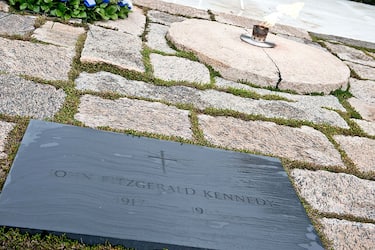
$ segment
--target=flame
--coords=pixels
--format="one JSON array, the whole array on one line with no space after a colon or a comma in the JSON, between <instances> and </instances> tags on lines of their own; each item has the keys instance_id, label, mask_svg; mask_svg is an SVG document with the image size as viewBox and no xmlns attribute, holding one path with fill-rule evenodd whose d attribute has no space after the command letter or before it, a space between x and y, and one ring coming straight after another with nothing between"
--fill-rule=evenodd
<instances>
[{"instance_id":1,"label":"flame","mask_svg":"<svg viewBox=\"0 0 375 250\"><path fill-rule=\"evenodd\" d=\"M304 2L294 2L296 3L288 4L281 4L277 6L277 12L272 13L264 17L264 21L260 24L266 27L271 27L275 25L284 15L287 16L291 17L295 19L299 16L300 11L302 10L304 6Z\"/></svg>"}]
</instances>

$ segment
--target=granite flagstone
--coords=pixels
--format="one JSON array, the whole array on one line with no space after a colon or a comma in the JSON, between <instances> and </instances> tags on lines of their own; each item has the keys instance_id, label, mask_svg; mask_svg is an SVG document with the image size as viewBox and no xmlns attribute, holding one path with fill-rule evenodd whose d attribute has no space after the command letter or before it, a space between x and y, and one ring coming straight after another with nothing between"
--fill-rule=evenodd
<instances>
[{"instance_id":1,"label":"granite flagstone","mask_svg":"<svg viewBox=\"0 0 375 250\"><path fill-rule=\"evenodd\" d=\"M121 98L117 100L108 100L98 97L90 95L85 95L81 97L78 112L75 116L76 119L91 127L110 127L115 129L130 130L134 130L144 132L155 133L170 136L176 136L188 139L192 139L192 132L190 126L189 111L179 109L156 102L149 102L141 100L136 100L125 98Z\"/></svg>"},{"instance_id":2,"label":"granite flagstone","mask_svg":"<svg viewBox=\"0 0 375 250\"><path fill-rule=\"evenodd\" d=\"M85 29L82 27L75 27L70 25L64 24L57 22L48 21L40 27L36 29L33 33L32 37L38 40L60 46L65 47L75 48L77 40L79 36L85 33Z\"/></svg>"},{"instance_id":3,"label":"granite flagstone","mask_svg":"<svg viewBox=\"0 0 375 250\"><path fill-rule=\"evenodd\" d=\"M368 81L358 80L351 77L350 82L351 87L350 92L354 95L347 101L352 105L356 111L358 111L362 118L368 121L375 121L375 81Z\"/></svg>"},{"instance_id":4,"label":"granite flagstone","mask_svg":"<svg viewBox=\"0 0 375 250\"><path fill-rule=\"evenodd\" d=\"M303 198L315 209L323 213L333 213L339 215L349 215L361 218L375 220L375 182L373 181L361 179L353 175L342 173L333 173L321 170L317 171L304 170L300 169L295 169L291 171L291 176L294 181L296 187L299 194Z\"/></svg>"},{"instance_id":5,"label":"granite flagstone","mask_svg":"<svg viewBox=\"0 0 375 250\"><path fill-rule=\"evenodd\" d=\"M13 14L0 12L0 34L3 35L18 35L22 36L32 32L35 28L34 26L36 18L31 16ZM6 7L1 7L6 9L8 7L4 6Z\"/></svg>"},{"instance_id":6,"label":"granite flagstone","mask_svg":"<svg viewBox=\"0 0 375 250\"><path fill-rule=\"evenodd\" d=\"M342 110L344 109L333 97L323 97L319 99L312 97L297 97L290 95L291 99L299 100L297 102L293 102L273 100L258 100L236 96L225 92L214 90L198 90L193 88L181 86L170 86L172 87L159 86L139 81L132 81L122 77L106 72L91 73L81 73L76 80L76 88L82 90L91 90L99 92L115 92L122 94L136 97L147 98L158 100L163 100L173 104L181 103L184 104L192 104L197 108L203 110L210 107L214 108L231 110L247 114L262 115L271 118L280 118L311 121L320 124L331 124L329 125L345 128L349 128L346 122L337 112L320 107L322 106ZM264 93L269 95L269 92Z\"/></svg>"},{"instance_id":7,"label":"granite flagstone","mask_svg":"<svg viewBox=\"0 0 375 250\"><path fill-rule=\"evenodd\" d=\"M362 79L375 80L375 68L354 63L346 61L344 62Z\"/></svg>"},{"instance_id":8,"label":"granite flagstone","mask_svg":"<svg viewBox=\"0 0 375 250\"><path fill-rule=\"evenodd\" d=\"M364 132L371 136L375 136L375 122L366 121L366 120L355 119L351 119L351 121L355 122Z\"/></svg>"},{"instance_id":9,"label":"granite flagstone","mask_svg":"<svg viewBox=\"0 0 375 250\"><path fill-rule=\"evenodd\" d=\"M23 74L40 78L46 80L68 80L68 74L71 68L71 64L75 53L72 48L66 48L53 45L49 45L16 40L5 39L0 37L0 58L3 58L0 62L0 71L16 74Z\"/></svg>"},{"instance_id":10,"label":"granite flagstone","mask_svg":"<svg viewBox=\"0 0 375 250\"><path fill-rule=\"evenodd\" d=\"M147 46L151 48L152 49L164 52L169 54L173 54L177 52L169 46L165 37L168 31L168 26L162 25L160 24L150 23L148 28L149 30L146 37L147 41Z\"/></svg>"},{"instance_id":11,"label":"granite flagstone","mask_svg":"<svg viewBox=\"0 0 375 250\"><path fill-rule=\"evenodd\" d=\"M333 249L372 249L375 245L375 224L369 223L356 222L331 218L323 218L318 221L323 225L323 232L327 237L333 244Z\"/></svg>"},{"instance_id":12,"label":"granite flagstone","mask_svg":"<svg viewBox=\"0 0 375 250\"><path fill-rule=\"evenodd\" d=\"M54 86L36 83L13 75L4 74L0 74L0 114L4 114L12 116L27 116L39 119L52 118L61 108L65 100L66 94L61 88L57 90Z\"/></svg>"},{"instance_id":13,"label":"granite flagstone","mask_svg":"<svg viewBox=\"0 0 375 250\"><path fill-rule=\"evenodd\" d=\"M365 172L371 172L375 173L375 140L368 138L355 136L351 136L335 135L334 140L338 142L340 146L354 163L360 171Z\"/></svg>"},{"instance_id":14,"label":"granite flagstone","mask_svg":"<svg viewBox=\"0 0 375 250\"><path fill-rule=\"evenodd\" d=\"M230 117L216 117L205 115L198 115L199 125L203 132L205 139L209 142L215 145L236 149L253 151L265 154L269 154L280 157L284 157L293 160L307 162L319 165L328 166L339 166L345 168L343 164L339 153L322 133L310 127L304 126L300 128L294 128L286 126L278 125L272 122L254 121L245 121Z\"/></svg>"},{"instance_id":15,"label":"granite flagstone","mask_svg":"<svg viewBox=\"0 0 375 250\"><path fill-rule=\"evenodd\" d=\"M13 123L2 121L0 119L0 159L5 159L7 156L5 152L4 151L6 143L6 142L8 135L13 128L14 128L15 124Z\"/></svg>"},{"instance_id":16,"label":"granite flagstone","mask_svg":"<svg viewBox=\"0 0 375 250\"><path fill-rule=\"evenodd\" d=\"M3 12L9 12L9 9L10 7L5 0L0 0L0 11Z\"/></svg>"},{"instance_id":17,"label":"granite flagstone","mask_svg":"<svg viewBox=\"0 0 375 250\"><path fill-rule=\"evenodd\" d=\"M169 14L168 13L155 10L149 10L147 13L147 17L148 17L151 23L156 23L165 25L170 26L172 23L177 22L181 22L185 20L186 20L186 18L181 16L177 16Z\"/></svg>"},{"instance_id":18,"label":"granite flagstone","mask_svg":"<svg viewBox=\"0 0 375 250\"><path fill-rule=\"evenodd\" d=\"M134 35L99 27L94 25L89 25L89 29L80 60L84 63L104 63L111 64L126 70L132 70L140 72L145 72L145 68L143 62L143 58L141 53L142 47L142 41L140 37Z\"/></svg>"}]
</instances>

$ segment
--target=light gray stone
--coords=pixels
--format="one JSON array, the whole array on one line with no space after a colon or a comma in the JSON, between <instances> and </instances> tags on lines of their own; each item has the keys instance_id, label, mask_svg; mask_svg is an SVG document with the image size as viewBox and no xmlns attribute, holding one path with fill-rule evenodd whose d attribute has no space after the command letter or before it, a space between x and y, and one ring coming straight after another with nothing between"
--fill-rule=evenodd
<instances>
[{"instance_id":1,"label":"light gray stone","mask_svg":"<svg viewBox=\"0 0 375 250\"><path fill-rule=\"evenodd\" d=\"M375 80L375 68L353 63L346 61L345 63L362 79Z\"/></svg>"},{"instance_id":2,"label":"light gray stone","mask_svg":"<svg viewBox=\"0 0 375 250\"><path fill-rule=\"evenodd\" d=\"M215 20L221 23L229 24L234 25L248 29L251 31L253 27L253 25L260 24L262 21L242 16L236 15L229 13L228 13L213 11L213 13L215 16ZM282 34L286 35L300 38L305 39L311 41L311 37L309 35L307 31L299 28L289 26L285 25L277 24L269 29L271 33Z\"/></svg>"},{"instance_id":3,"label":"light gray stone","mask_svg":"<svg viewBox=\"0 0 375 250\"><path fill-rule=\"evenodd\" d=\"M69 48L60 47L52 45L39 44L30 42L0 38L0 71L18 74L23 74L33 76L47 80L68 80L68 74L71 68L71 64L75 53L73 49Z\"/></svg>"},{"instance_id":4,"label":"light gray stone","mask_svg":"<svg viewBox=\"0 0 375 250\"><path fill-rule=\"evenodd\" d=\"M154 72L155 77L167 81L181 81L194 82L202 84L210 84L210 76L209 71L206 66L198 62L192 61L187 59L174 56L164 56L157 54L151 54L150 57Z\"/></svg>"},{"instance_id":5,"label":"light gray stone","mask_svg":"<svg viewBox=\"0 0 375 250\"><path fill-rule=\"evenodd\" d=\"M7 139L8 135L13 128L14 128L15 124L13 123L6 122L4 121L0 121L0 159L5 159L7 156L5 152L4 152Z\"/></svg>"},{"instance_id":6,"label":"light gray stone","mask_svg":"<svg viewBox=\"0 0 375 250\"><path fill-rule=\"evenodd\" d=\"M326 96L319 96L305 95L291 94L287 93L278 91L273 91L261 88L257 88L249 86L249 85L231 81L219 77L215 77L215 85L220 88L228 90L229 89L237 89L244 90L256 93L260 95L269 95L282 97L292 101L298 102L303 105L307 107L305 108L311 107L312 109L318 107L324 108L328 108L341 111L346 112L346 110L335 96L330 95Z\"/></svg>"},{"instance_id":7,"label":"light gray stone","mask_svg":"<svg viewBox=\"0 0 375 250\"><path fill-rule=\"evenodd\" d=\"M342 60L348 61L359 64L375 67L375 60L362 51L357 49L340 44L335 44L327 42L325 42L325 45Z\"/></svg>"},{"instance_id":8,"label":"light gray stone","mask_svg":"<svg viewBox=\"0 0 375 250\"><path fill-rule=\"evenodd\" d=\"M128 80L120 76L105 72L99 72L94 74L82 73L76 80L77 88L81 90L90 90L100 92L115 92L130 96L159 100L163 100L173 104L181 103L184 104L192 104L197 108L202 110L210 107L214 108L231 110L247 114L262 115L271 118L281 118L299 120L305 120L320 124L331 124L329 125L345 128L349 128L344 119L335 112L321 107L321 106L333 108L341 110L340 104L336 103L333 97L322 97L320 104L317 98L305 96L301 96L300 101L296 102L257 100L237 96L219 91L213 90L207 90L203 91L188 87L180 86L173 86L169 87L161 86L157 86L144 82ZM299 99L291 95L294 98Z\"/></svg>"},{"instance_id":9,"label":"light gray stone","mask_svg":"<svg viewBox=\"0 0 375 250\"><path fill-rule=\"evenodd\" d=\"M186 6L173 3L167 2L160 0L133 0L134 4L152 9L161 11L169 13L175 15L177 15L189 17L194 17L202 19L207 19L207 21L210 17L207 11Z\"/></svg>"},{"instance_id":10,"label":"light gray stone","mask_svg":"<svg viewBox=\"0 0 375 250\"><path fill-rule=\"evenodd\" d=\"M117 100L109 100L94 96L88 95L81 96L81 102L79 106L79 112L74 117L88 126L93 127L107 126L115 129L132 130L166 135L171 136L176 136L188 139L192 139L192 132L190 128L189 112L185 110L180 110L174 107L167 106L167 105L155 102L149 102L141 100L134 100L126 98L122 98Z\"/></svg>"},{"instance_id":11,"label":"light gray stone","mask_svg":"<svg viewBox=\"0 0 375 250\"><path fill-rule=\"evenodd\" d=\"M158 50L163 52L173 54L177 52L174 49L170 48L165 37L167 33L169 28L168 26L152 23L149 26L149 31L147 35L147 46L151 48L151 49Z\"/></svg>"},{"instance_id":12,"label":"light gray stone","mask_svg":"<svg viewBox=\"0 0 375 250\"><path fill-rule=\"evenodd\" d=\"M361 100L366 102L366 103L375 105L375 81L367 81L359 80L352 78L350 80L350 91L354 96L355 97Z\"/></svg>"},{"instance_id":13,"label":"light gray stone","mask_svg":"<svg viewBox=\"0 0 375 250\"><path fill-rule=\"evenodd\" d=\"M357 119L350 119L354 122L366 133L371 136L375 136L375 122L371 122L363 120Z\"/></svg>"},{"instance_id":14,"label":"light gray stone","mask_svg":"<svg viewBox=\"0 0 375 250\"><path fill-rule=\"evenodd\" d=\"M150 22L155 23L157 23L169 26L170 25L175 22L181 22L187 19L181 16L172 15L167 13L154 10L149 10L147 13L147 15L150 20Z\"/></svg>"},{"instance_id":15,"label":"light gray stone","mask_svg":"<svg viewBox=\"0 0 375 250\"><path fill-rule=\"evenodd\" d=\"M322 133L310 127L304 126L300 128L295 128L278 125L272 122L252 121L245 121L229 117L215 117L204 115L198 115L199 125L203 131L205 139L216 145L237 149L241 149L259 152L263 154L269 154L294 160L316 164L326 166L339 166L344 167L339 153Z\"/></svg>"},{"instance_id":16,"label":"light gray stone","mask_svg":"<svg viewBox=\"0 0 375 250\"><path fill-rule=\"evenodd\" d=\"M120 19L113 21L114 20L103 21L99 21L95 22L96 25L109 28L112 29L137 36L141 36L143 33L145 29L146 20L146 16L144 15L143 10L137 7L134 7L131 13L129 13L128 17L124 19Z\"/></svg>"},{"instance_id":17,"label":"light gray stone","mask_svg":"<svg viewBox=\"0 0 375 250\"><path fill-rule=\"evenodd\" d=\"M5 13L0 12L0 34L3 35L22 35L20 36L27 34L31 32L35 29L34 25L35 21L35 18L33 17L22 15L11 14Z\"/></svg>"},{"instance_id":18,"label":"light gray stone","mask_svg":"<svg viewBox=\"0 0 375 250\"><path fill-rule=\"evenodd\" d=\"M0 113L13 116L29 116L38 119L52 118L55 113L61 108L65 100L66 95L62 89L57 90L55 87L44 84L40 84L18 77L5 74L0 74Z\"/></svg>"},{"instance_id":19,"label":"light gray stone","mask_svg":"<svg viewBox=\"0 0 375 250\"><path fill-rule=\"evenodd\" d=\"M142 47L142 42L140 37L118 31L115 31L91 25L90 24L87 37L81 57L81 62L98 63L105 63L117 66L123 69L132 70L140 72L144 72L145 70L143 62L143 58L141 53Z\"/></svg>"},{"instance_id":20,"label":"light gray stone","mask_svg":"<svg viewBox=\"0 0 375 250\"><path fill-rule=\"evenodd\" d=\"M364 249L368 250L375 249L375 224L367 223L355 222L343 220L327 218L323 218L319 220L323 227L323 232L326 237L333 243L333 249Z\"/></svg>"},{"instance_id":21,"label":"light gray stone","mask_svg":"<svg viewBox=\"0 0 375 250\"><path fill-rule=\"evenodd\" d=\"M9 10L10 6L8 5L6 1L2 0L0 0L0 11L5 12L9 12Z\"/></svg>"},{"instance_id":22,"label":"light gray stone","mask_svg":"<svg viewBox=\"0 0 375 250\"><path fill-rule=\"evenodd\" d=\"M85 29L81 27L75 27L57 22L48 21L37 29L33 33L32 37L38 40L60 46L66 47L70 47L75 48L76 43L79 36L85 33Z\"/></svg>"},{"instance_id":23,"label":"light gray stone","mask_svg":"<svg viewBox=\"0 0 375 250\"><path fill-rule=\"evenodd\" d=\"M190 51L196 54L200 61L208 64L221 73L224 78L235 81L240 80L245 80L260 86L269 86L276 87L278 83L279 89L290 89L300 93L322 92L327 94L334 90L347 86L348 81L350 74L349 68L341 61L331 54L322 50L270 34L268 36L268 41L276 44L277 46L271 49L264 49L250 45L240 40L240 35L244 32L243 28L202 20L191 19L178 23L171 24L167 37L178 49ZM282 80L279 83L280 75Z\"/></svg>"},{"instance_id":24,"label":"light gray stone","mask_svg":"<svg viewBox=\"0 0 375 250\"><path fill-rule=\"evenodd\" d=\"M352 175L341 173L333 173L321 170L317 171L295 169L291 171L291 176L297 189L297 191L313 208L323 213L334 213L340 215L348 215L373 220L375 217L375 182L358 178L358 177Z\"/></svg>"},{"instance_id":25,"label":"light gray stone","mask_svg":"<svg viewBox=\"0 0 375 250\"><path fill-rule=\"evenodd\" d=\"M375 174L375 140L367 138L355 136L355 137L339 135L334 136L334 140L338 142L340 146L354 163L360 171L365 172L369 172L373 171Z\"/></svg>"},{"instance_id":26,"label":"light gray stone","mask_svg":"<svg viewBox=\"0 0 375 250\"><path fill-rule=\"evenodd\" d=\"M368 121L374 121L375 123L375 107L373 103L370 103L370 104L363 100L353 97L349 99L348 100L349 104L360 114L362 118Z\"/></svg>"}]
</instances>

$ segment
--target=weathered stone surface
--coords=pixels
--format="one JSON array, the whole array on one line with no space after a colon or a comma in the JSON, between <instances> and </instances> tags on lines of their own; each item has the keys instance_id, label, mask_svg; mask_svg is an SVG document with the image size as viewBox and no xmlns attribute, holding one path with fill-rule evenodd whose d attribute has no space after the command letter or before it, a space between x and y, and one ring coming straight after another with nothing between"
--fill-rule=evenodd
<instances>
[{"instance_id":1,"label":"weathered stone surface","mask_svg":"<svg viewBox=\"0 0 375 250\"><path fill-rule=\"evenodd\" d=\"M365 54L363 51L350 47L340 44L335 44L327 42L325 42L325 45L342 60L353 62L359 64L375 67L375 60L371 57Z\"/></svg>"},{"instance_id":2,"label":"weathered stone surface","mask_svg":"<svg viewBox=\"0 0 375 250\"><path fill-rule=\"evenodd\" d=\"M121 68L141 72L145 71L141 52L142 48L142 42L140 37L122 32L110 30L92 25L90 27L81 57L81 62L99 63L99 62L111 64Z\"/></svg>"},{"instance_id":3,"label":"weathered stone surface","mask_svg":"<svg viewBox=\"0 0 375 250\"><path fill-rule=\"evenodd\" d=\"M364 101L354 97L348 99L349 104L361 115L363 119L370 121L375 121L375 108L374 104L370 104Z\"/></svg>"},{"instance_id":4,"label":"weathered stone surface","mask_svg":"<svg viewBox=\"0 0 375 250\"><path fill-rule=\"evenodd\" d=\"M209 21L192 19L177 23L172 24L168 34L168 39L177 46L177 48L195 53L200 60L212 66L215 70L219 71L224 78L236 81L239 80L245 80L261 86L271 86L276 87L279 80L279 72L282 79L278 86L282 89L291 89L301 93L323 92L327 94L334 90L347 86L347 84L350 74L348 67L341 61L331 54L319 49L299 43L270 34L268 36L269 41L278 45L275 48L266 50L243 42L238 38L245 31L241 28Z\"/></svg>"},{"instance_id":5,"label":"weathered stone surface","mask_svg":"<svg viewBox=\"0 0 375 250\"><path fill-rule=\"evenodd\" d=\"M354 79L353 78L349 80L351 85L350 92L355 96L348 100L351 105L358 111L363 118L369 121L375 121L375 81L366 81Z\"/></svg>"},{"instance_id":6,"label":"weathered stone surface","mask_svg":"<svg viewBox=\"0 0 375 250\"><path fill-rule=\"evenodd\" d=\"M131 13L129 13L128 17L124 19L119 19L115 21L111 20L105 21L99 21L95 22L96 25L113 29L130 34L137 36L141 36L143 34L145 27L146 22L146 18L144 14L142 9L135 7L134 7Z\"/></svg>"},{"instance_id":7,"label":"weathered stone surface","mask_svg":"<svg viewBox=\"0 0 375 250\"><path fill-rule=\"evenodd\" d=\"M251 31L253 27L253 25L258 24L260 24L262 21L254 19L228 13L212 11L215 16L215 20L221 23L229 24L239 26L250 30ZM270 29L270 32L278 34L284 34L290 36L302 38L311 41L311 37L309 36L308 32L302 29L284 25L278 24L275 25L275 26Z\"/></svg>"},{"instance_id":8,"label":"weathered stone surface","mask_svg":"<svg viewBox=\"0 0 375 250\"><path fill-rule=\"evenodd\" d=\"M370 104L374 104L375 106L375 81L367 81L359 80L352 78L350 80L350 91L354 96L355 97L366 102Z\"/></svg>"},{"instance_id":9,"label":"weathered stone surface","mask_svg":"<svg viewBox=\"0 0 375 250\"><path fill-rule=\"evenodd\" d=\"M22 74L38 77L47 80L68 80L68 72L70 71L71 65L74 55L74 50L70 48L59 47L52 45L38 44L30 42L5 39L0 37L0 71L3 71L11 73Z\"/></svg>"},{"instance_id":10,"label":"weathered stone surface","mask_svg":"<svg viewBox=\"0 0 375 250\"><path fill-rule=\"evenodd\" d=\"M291 177L292 177L299 193L314 209L324 213L334 213L340 215L349 215L369 219L375 219L375 210L373 209L375 206L375 182L358 178L358 177L352 175L341 173L333 173L325 171L314 171L295 169L291 173Z\"/></svg>"},{"instance_id":11,"label":"weathered stone surface","mask_svg":"<svg viewBox=\"0 0 375 250\"><path fill-rule=\"evenodd\" d=\"M109 126L109 127L117 129L127 129L160 134L171 136L177 136L188 139L192 139L192 132L190 128L189 112L185 110L181 110L160 103L150 102L139 100L132 100L127 98L123 98L116 100L107 100L99 97L88 95L84 95L79 106L79 112L75 116L76 119L91 127Z\"/></svg>"},{"instance_id":12,"label":"weathered stone surface","mask_svg":"<svg viewBox=\"0 0 375 250\"><path fill-rule=\"evenodd\" d=\"M155 23L157 23L169 26L170 25L175 22L181 22L187 19L181 16L172 15L164 12L162 12L155 10L149 10L147 13L147 15L150 20L150 22Z\"/></svg>"},{"instance_id":13,"label":"weathered stone surface","mask_svg":"<svg viewBox=\"0 0 375 250\"><path fill-rule=\"evenodd\" d=\"M147 45L151 48L155 50L158 50L167 53L174 54L176 51L169 47L168 45L165 37L167 33L169 28L168 26L152 23L149 26L149 31L147 35Z\"/></svg>"},{"instance_id":14,"label":"weathered stone surface","mask_svg":"<svg viewBox=\"0 0 375 250\"><path fill-rule=\"evenodd\" d=\"M267 90L267 89L251 87L249 85L231 81L219 77L215 77L215 85L220 88L227 89L237 89L244 90L256 93L260 95L269 95L282 97L292 101L298 102L303 105L307 107L305 108L312 107L308 109L313 109L317 107L334 109L341 111L346 112L346 109L344 108L336 97L331 95L325 96L302 95L285 93L285 92Z\"/></svg>"},{"instance_id":15,"label":"weathered stone surface","mask_svg":"<svg viewBox=\"0 0 375 250\"><path fill-rule=\"evenodd\" d=\"M340 145L340 147L344 150L360 171L364 172L368 172L375 171L375 140L367 138L361 137L356 137L337 135L333 137Z\"/></svg>"},{"instance_id":16,"label":"weathered stone surface","mask_svg":"<svg viewBox=\"0 0 375 250\"><path fill-rule=\"evenodd\" d=\"M202 10L194 8L187 6L167 2L160 0L133 0L133 3L137 5L169 13L171 14L185 16L190 17L194 17L208 20L210 17L207 11Z\"/></svg>"},{"instance_id":17,"label":"weathered stone surface","mask_svg":"<svg viewBox=\"0 0 375 250\"><path fill-rule=\"evenodd\" d=\"M370 223L366 223L354 222L344 220L325 218L319 219L323 226L323 232L326 237L333 243L333 249L375 249L375 225Z\"/></svg>"},{"instance_id":18,"label":"weathered stone surface","mask_svg":"<svg viewBox=\"0 0 375 250\"><path fill-rule=\"evenodd\" d=\"M374 136L375 136L375 122L371 122L363 120L357 119L350 119L354 122L366 133L369 135Z\"/></svg>"},{"instance_id":19,"label":"weathered stone surface","mask_svg":"<svg viewBox=\"0 0 375 250\"><path fill-rule=\"evenodd\" d=\"M62 89L56 90L56 88L52 86L44 84L40 84L29 81L22 78L5 74L0 74L0 113L15 116L28 116L39 119L51 118L63 105L66 95Z\"/></svg>"},{"instance_id":20,"label":"weathered stone surface","mask_svg":"<svg viewBox=\"0 0 375 250\"><path fill-rule=\"evenodd\" d=\"M0 0L0 11L5 12L9 12L9 7L10 7L7 3L6 1Z\"/></svg>"},{"instance_id":21,"label":"weathered stone surface","mask_svg":"<svg viewBox=\"0 0 375 250\"><path fill-rule=\"evenodd\" d=\"M353 63L346 61L345 63L362 79L375 80L375 68L362 65L354 63Z\"/></svg>"},{"instance_id":22,"label":"weathered stone surface","mask_svg":"<svg viewBox=\"0 0 375 250\"><path fill-rule=\"evenodd\" d=\"M321 97L321 100L316 97L308 96L290 95L290 100L295 100L299 102L257 100L241 97L215 90L207 90L203 91L188 87L180 86L170 86L172 87L159 86L139 81L134 81L128 80L120 76L105 72L99 72L94 74L82 73L76 80L77 88L81 90L88 90L104 92L115 92L126 95L157 100L163 100L175 104L180 103L193 105L197 108L202 110L211 107L219 109L223 109L232 110L248 114L262 115L271 118L280 118L300 120L305 120L320 124L326 123L336 127L349 128L349 127L343 118L335 112L321 107L327 107L344 111L345 110L334 97Z\"/></svg>"},{"instance_id":23,"label":"weathered stone surface","mask_svg":"<svg viewBox=\"0 0 375 250\"><path fill-rule=\"evenodd\" d=\"M5 35L24 35L31 32L35 29L34 25L35 21L35 18L28 16L3 13L0 12L0 34Z\"/></svg>"},{"instance_id":24,"label":"weathered stone surface","mask_svg":"<svg viewBox=\"0 0 375 250\"><path fill-rule=\"evenodd\" d=\"M37 39L41 41L65 47L75 47L78 38L81 34L85 33L85 29L81 27L75 27L57 22L48 21L43 25L34 31L32 37Z\"/></svg>"},{"instance_id":25,"label":"weathered stone surface","mask_svg":"<svg viewBox=\"0 0 375 250\"><path fill-rule=\"evenodd\" d=\"M180 86L165 87L152 85L144 82L130 81L119 76L104 72L100 72L93 74L82 73L76 81L77 88L96 91L114 91L122 94L159 100L164 100L173 103L179 103L192 104L199 109L204 109L210 107L232 110L248 114L253 114L262 115L273 118L277 117L281 118L301 120L308 120L317 123L327 123L336 126L348 128L346 123L336 112L320 108L320 106L335 108L339 109L340 104L336 105L333 101L331 106L325 97L321 99L322 104L318 104L319 100L313 100L317 103L309 103L306 95L306 101L303 99L299 102L272 101L248 99L213 90L200 91L192 88Z\"/></svg>"},{"instance_id":26,"label":"weathered stone surface","mask_svg":"<svg viewBox=\"0 0 375 250\"><path fill-rule=\"evenodd\" d=\"M150 57L154 72L155 77L159 78L166 81L181 81L194 82L202 84L210 84L210 76L209 71L206 66L198 62L192 61L187 59L174 56L164 56L157 54L151 54Z\"/></svg>"},{"instance_id":27,"label":"weathered stone surface","mask_svg":"<svg viewBox=\"0 0 375 250\"><path fill-rule=\"evenodd\" d=\"M280 157L284 157L293 160L301 161L326 166L343 166L340 155L338 152L324 135L318 131L310 127L304 126L300 128L294 128L278 125L272 122L252 121L245 121L229 117L215 117L204 115L198 115L200 127L203 131L205 139L216 145L238 149L244 149L258 152L264 154L271 154Z\"/></svg>"},{"instance_id":28,"label":"weathered stone surface","mask_svg":"<svg viewBox=\"0 0 375 250\"><path fill-rule=\"evenodd\" d=\"M8 135L13 128L14 128L15 124L13 123L6 122L4 121L0 121L0 159L3 159L7 157L7 156L4 151L4 149Z\"/></svg>"}]
</instances>

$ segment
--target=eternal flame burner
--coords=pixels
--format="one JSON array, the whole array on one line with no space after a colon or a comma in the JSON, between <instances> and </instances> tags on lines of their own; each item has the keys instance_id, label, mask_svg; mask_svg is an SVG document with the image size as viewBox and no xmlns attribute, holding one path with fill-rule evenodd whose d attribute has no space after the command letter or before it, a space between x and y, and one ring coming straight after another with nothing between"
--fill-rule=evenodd
<instances>
[{"instance_id":1,"label":"eternal flame burner","mask_svg":"<svg viewBox=\"0 0 375 250\"><path fill-rule=\"evenodd\" d=\"M241 37L241 40L252 45L265 48L271 48L275 47L275 44L273 43L267 42L265 41L269 30L269 28L265 26L261 25L254 25L253 28L252 34L251 38L248 34L241 34L240 39Z\"/></svg>"}]
</instances>

